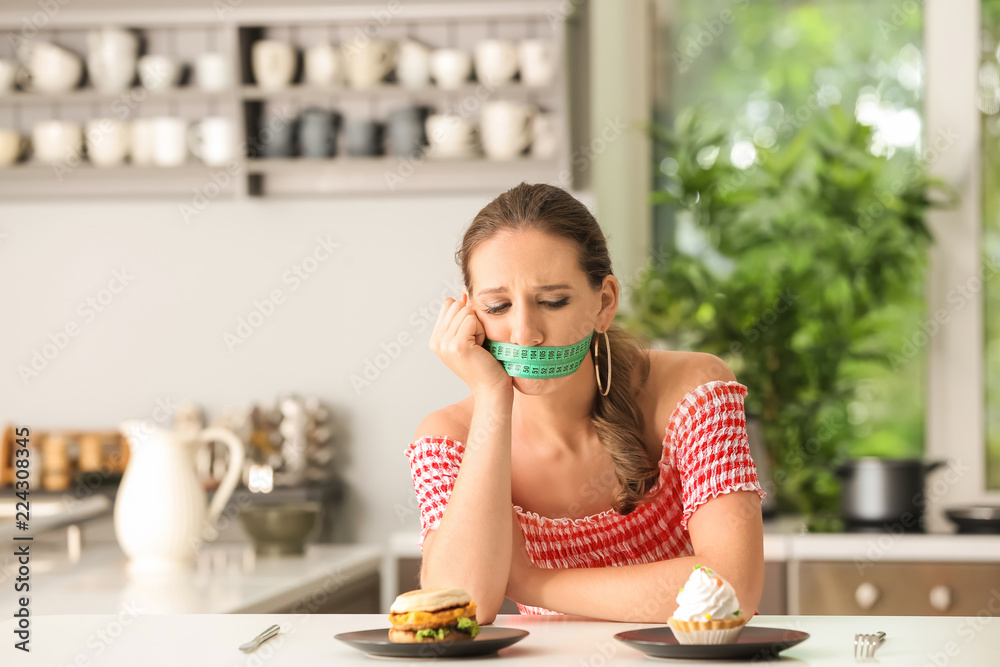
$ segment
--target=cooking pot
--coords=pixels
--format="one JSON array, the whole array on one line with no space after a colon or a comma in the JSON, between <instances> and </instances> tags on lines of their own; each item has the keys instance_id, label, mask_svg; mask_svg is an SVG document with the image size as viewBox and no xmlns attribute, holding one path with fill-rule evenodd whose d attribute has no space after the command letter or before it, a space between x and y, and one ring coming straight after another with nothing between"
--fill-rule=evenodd
<instances>
[{"instance_id":1,"label":"cooking pot","mask_svg":"<svg viewBox=\"0 0 1000 667\"><path fill-rule=\"evenodd\" d=\"M919 459L885 459L873 457L863 457L846 461L835 469L835 473L841 478L841 506L842 518L849 527L874 527L892 524L898 532L922 532L925 503L925 476L931 471L944 465L945 461L926 462Z\"/></svg>"}]
</instances>

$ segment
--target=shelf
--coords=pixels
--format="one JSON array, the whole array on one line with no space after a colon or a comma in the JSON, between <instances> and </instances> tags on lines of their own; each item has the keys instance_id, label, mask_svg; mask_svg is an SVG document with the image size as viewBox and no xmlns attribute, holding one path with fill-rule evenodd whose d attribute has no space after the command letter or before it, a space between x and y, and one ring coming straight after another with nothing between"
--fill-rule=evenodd
<instances>
[{"instance_id":1,"label":"shelf","mask_svg":"<svg viewBox=\"0 0 1000 667\"><path fill-rule=\"evenodd\" d=\"M120 101L123 105L132 102L142 103L147 101L161 103L188 102L236 101L239 97L238 91L233 89L218 91L208 91L188 86L180 86L166 91L151 91L139 85L126 91L111 93L102 92L91 88L80 88L64 93L46 93L15 91L0 96L0 106L36 104L67 104L115 103Z\"/></svg>"},{"instance_id":2,"label":"shelf","mask_svg":"<svg viewBox=\"0 0 1000 667\"><path fill-rule=\"evenodd\" d=\"M53 196L96 197L133 197L182 196L187 200L194 200L197 194L210 198L231 198L240 194L245 184L245 163L241 163L235 174L229 173L226 167L214 167L194 162L175 167L137 166L126 164L108 167L100 167L88 164L57 170L51 165L30 162L7 167L0 167L0 199L34 199Z\"/></svg>"},{"instance_id":3,"label":"shelf","mask_svg":"<svg viewBox=\"0 0 1000 667\"><path fill-rule=\"evenodd\" d=\"M246 85L241 88L241 97L248 101L285 100L295 98L328 100L332 98L341 99L367 99L390 97L412 97L431 98L436 100L461 97L475 96L482 93L484 85L478 82L471 82L456 89L445 89L432 85L416 88L407 87L393 83L385 83L362 89L352 88L346 85L338 86L317 86L302 84L295 84L279 89L264 89L254 85ZM516 82L495 86L489 90L490 95L504 96L543 95L549 94L552 90L546 87L530 87Z\"/></svg>"},{"instance_id":4,"label":"shelf","mask_svg":"<svg viewBox=\"0 0 1000 667\"><path fill-rule=\"evenodd\" d=\"M292 158L249 160L248 170L258 183L260 191L253 194L287 195L414 192L499 191L516 185L522 181L533 182L552 181L558 172L558 161L525 158L503 161L493 161L485 159L429 159L387 156L367 158L339 157L327 159Z\"/></svg>"},{"instance_id":5,"label":"shelf","mask_svg":"<svg viewBox=\"0 0 1000 667\"><path fill-rule=\"evenodd\" d=\"M269 0L243 0L238 10L222 15L193 0L148 12L135 10L126 0L98 0L97 6L64 8L57 20L39 30L39 40L51 41L81 56L89 51L87 32L116 10L120 15L113 23L138 31L143 37L142 53L164 53L189 66L204 52L224 53L232 64L233 81L241 82L229 90L205 91L189 83L156 93L139 86L120 93L100 93L85 76L80 88L59 95L16 91L0 96L0 127L12 127L30 139L34 123L52 118L84 124L88 119L111 116L125 120L166 115L196 121L208 116L221 116L233 122L240 155L258 153L263 123L272 121L278 106L295 115L312 105L335 109L343 117L384 121L395 107L422 105L438 113L457 113L477 124L482 104L491 99L535 104L554 125L557 153L553 159L522 158L506 161L391 157L353 158L343 154L347 136L339 129L337 158L320 160L304 158L240 160L234 169L207 166L196 161L173 168L133 166L98 167L85 162L67 171L29 162L0 168L0 198L11 200L67 198L167 198L194 206L206 199L242 199L255 196L391 195L395 193L497 193L522 182L547 182L571 188L578 186L572 166L573 132L585 126L569 100L571 13L555 11L556 0L470 3L456 0L418 1L387 9L377 16L370 7L354 2L299 0L277 5ZM317 43L347 44L376 26L380 40L415 39L433 48L450 47L472 52L480 41L491 38L510 40L547 39L554 43L558 64L551 86L526 86L517 79L495 87L473 80L454 90L431 85L408 88L392 80L362 90L343 85L323 87L298 82L282 89L263 89L253 83L253 44L264 38L292 43L297 53L296 78L303 81L305 50ZM22 14L0 9L0 21L19 26ZM11 57L9 50L0 46L0 56ZM392 21L376 21L383 14Z\"/></svg>"}]
</instances>

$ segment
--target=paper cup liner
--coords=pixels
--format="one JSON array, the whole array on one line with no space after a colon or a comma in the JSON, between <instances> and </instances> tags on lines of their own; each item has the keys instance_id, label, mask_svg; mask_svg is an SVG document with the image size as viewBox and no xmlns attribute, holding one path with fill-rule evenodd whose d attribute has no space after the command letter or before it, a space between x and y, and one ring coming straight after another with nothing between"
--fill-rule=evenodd
<instances>
[{"instance_id":1,"label":"paper cup liner","mask_svg":"<svg viewBox=\"0 0 1000 667\"><path fill-rule=\"evenodd\" d=\"M668 623L679 643L684 644L725 644L734 643L749 619L737 619L715 620L699 622L675 619L670 617Z\"/></svg>"}]
</instances>

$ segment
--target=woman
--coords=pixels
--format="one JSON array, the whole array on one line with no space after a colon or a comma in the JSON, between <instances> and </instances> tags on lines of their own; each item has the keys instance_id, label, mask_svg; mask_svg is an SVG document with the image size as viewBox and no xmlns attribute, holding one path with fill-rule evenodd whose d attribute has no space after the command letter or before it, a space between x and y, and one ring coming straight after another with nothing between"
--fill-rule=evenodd
<instances>
[{"instance_id":1,"label":"woman","mask_svg":"<svg viewBox=\"0 0 1000 667\"><path fill-rule=\"evenodd\" d=\"M611 620L664 623L676 607L675 596L696 564L705 564L733 583L744 613L753 613L761 597L763 581L761 490L748 447L743 399L747 391L721 359L709 354L643 349L631 335L613 323L621 294L601 228L585 206L557 186L521 184L491 201L473 220L457 253L466 289L460 300L446 299L431 335L430 348L469 386L471 396L426 416L406 450L421 512L422 587L460 586L478 602L478 623L492 623L505 596L517 602L522 613L570 613ZM500 359L493 341L518 349L588 345L585 355L556 377L521 377Z\"/></svg>"}]
</instances>

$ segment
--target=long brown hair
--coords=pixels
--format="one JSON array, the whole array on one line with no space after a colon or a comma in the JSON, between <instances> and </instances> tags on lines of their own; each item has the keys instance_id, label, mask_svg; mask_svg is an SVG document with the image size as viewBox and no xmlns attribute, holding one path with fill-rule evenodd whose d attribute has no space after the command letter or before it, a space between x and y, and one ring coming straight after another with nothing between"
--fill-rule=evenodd
<instances>
[{"instance_id":1,"label":"long brown hair","mask_svg":"<svg viewBox=\"0 0 1000 667\"><path fill-rule=\"evenodd\" d=\"M593 290L599 290L606 276L613 275L611 261L604 233L587 207L563 189L547 184L522 183L493 199L477 214L464 235L456 260L461 268L466 289L472 291L469 263L472 254L479 245L501 232L536 230L572 241L578 250L578 263ZM649 460L644 443L644 417L635 400L640 386L646 382L650 369L649 350L644 345L645 339L612 323L606 333L612 350L613 382L607 396L603 396L595 384L596 399L590 417L601 442L611 456L618 485L613 497L613 509L623 516L632 512L656 484L659 477L658 464ZM600 357L603 366L607 353L602 334L595 334L591 341L591 355L596 344L602 346ZM607 387L607 377L602 377L601 385ZM606 376L606 367L597 371Z\"/></svg>"}]
</instances>

